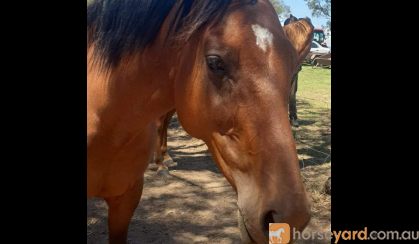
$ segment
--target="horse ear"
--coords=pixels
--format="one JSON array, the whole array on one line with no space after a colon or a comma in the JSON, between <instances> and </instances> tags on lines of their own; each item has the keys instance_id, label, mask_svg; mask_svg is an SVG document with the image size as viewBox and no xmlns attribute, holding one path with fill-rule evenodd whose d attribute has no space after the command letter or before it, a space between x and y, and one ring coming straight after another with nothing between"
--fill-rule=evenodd
<instances>
[{"instance_id":1,"label":"horse ear","mask_svg":"<svg viewBox=\"0 0 419 244\"><path fill-rule=\"evenodd\" d=\"M310 51L314 28L312 24L308 21L304 19L299 20L284 26L285 33L290 41L297 52L298 56L298 63L299 65L306 56L307 56Z\"/></svg>"}]
</instances>

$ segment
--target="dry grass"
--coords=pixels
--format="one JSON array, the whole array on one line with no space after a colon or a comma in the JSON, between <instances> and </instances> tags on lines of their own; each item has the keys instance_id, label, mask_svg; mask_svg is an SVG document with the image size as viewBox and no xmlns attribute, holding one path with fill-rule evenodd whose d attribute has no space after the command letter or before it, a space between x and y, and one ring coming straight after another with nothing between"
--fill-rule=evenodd
<instances>
[{"instance_id":1,"label":"dry grass","mask_svg":"<svg viewBox=\"0 0 419 244\"><path fill-rule=\"evenodd\" d=\"M309 166L303 169L302 172L303 179L306 186L307 192L309 193L312 203L312 208L311 206L313 220L319 224L330 224L331 196L324 193L324 185L330 175L330 171L331 163L327 163L322 165L314 166Z\"/></svg>"},{"instance_id":2,"label":"dry grass","mask_svg":"<svg viewBox=\"0 0 419 244\"><path fill-rule=\"evenodd\" d=\"M302 171L302 176L309 196L311 201L311 211L312 217L310 222L306 229L304 230L303 234L314 233L314 235L321 233L325 238L327 235L327 239L320 239L300 240L295 243L310 243L319 244L330 243L330 235L331 231L330 227L331 213L331 196L324 193L324 184L327 180L330 175L331 162L323 164L312 166L305 167Z\"/></svg>"}]
</instances>

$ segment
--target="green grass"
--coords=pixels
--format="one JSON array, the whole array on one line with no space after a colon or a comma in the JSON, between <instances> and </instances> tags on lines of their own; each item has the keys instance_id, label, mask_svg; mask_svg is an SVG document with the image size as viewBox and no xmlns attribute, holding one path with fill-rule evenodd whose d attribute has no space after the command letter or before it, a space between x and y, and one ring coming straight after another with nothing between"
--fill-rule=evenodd
<instances>
[{"instance_id":1,"label":"green grass","mask_svg":"<svg viewBox=\"0 0 419 244\"><path fill-rule=\"evenodd\" d=\"M299 95L302 100L311 100L312 105L318 106L322 106L327 105L323 103L326 103L330 105L331 97L331 69L314 67L313 69L311 66L303 66L302 70L299 74L299 81L297 95L297 100Z\"/></svg>"},{"instance_id":2,"label":"green grass","mask_svg":"<svg viewBox=\"0 0 419 244\"><path fill-rule=\"evenodd\" d=\"M330 162L331 145L330 143L331 129L330 113L331 103L331 69L307 66L303 66L299 74L298 88L297 93L297 110L300 126L299 128L294 128L294 135L296 139L298 152L301 163L305 166L322 164Z\"/></svg>"}]
</instances>

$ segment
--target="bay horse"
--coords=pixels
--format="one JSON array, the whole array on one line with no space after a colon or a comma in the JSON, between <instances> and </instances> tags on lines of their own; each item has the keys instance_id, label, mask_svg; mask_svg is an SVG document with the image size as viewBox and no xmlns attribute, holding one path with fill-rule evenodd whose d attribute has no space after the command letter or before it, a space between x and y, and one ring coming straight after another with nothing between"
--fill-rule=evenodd
<instances>
[{"instance_id":1,"label":"bay horse","mask_svg":"<svg viewBox=\"0 0 419 244\"><path fill-rule=\"evenodd\" d=\"M304 229L310 218L310 206L300 174L296 149L287 115L287 109L291 78L310 47L312 27L304 19L282 28L272 4L267 0L97 0L87 3L87 197L102 197L108 206L109 243L126 243L129 223L141 197L145 171L153 155L156 143L158 120L168 112L175 109L183 127L190 135L205 141L216 163L237 194L238 218L243 242L264 243L268 240L268 226L270 222L284 222L299 230Z\"/></svg>"},{"instance_id":2,"label":"bay horse","mask_svg":"<svg viewBox=\"0 0 419 244\"><path fill-rule=\"evenodd\" d=\"M297 116L296 95L298 87L298 73L301 71L302 67L301 63L298 67L297 72L296 72L291 80L291 88L289 102L289 119L292 126L299 127L298 116ZM284 26L286 26L291 23L296 22L303 19L304 18L299 18L299 19L291 14L289 15L291 16L284 21ZM309 18L305 18L305 20L309 22L311 25L311 21Z\"/></svg>"}]
</instances>

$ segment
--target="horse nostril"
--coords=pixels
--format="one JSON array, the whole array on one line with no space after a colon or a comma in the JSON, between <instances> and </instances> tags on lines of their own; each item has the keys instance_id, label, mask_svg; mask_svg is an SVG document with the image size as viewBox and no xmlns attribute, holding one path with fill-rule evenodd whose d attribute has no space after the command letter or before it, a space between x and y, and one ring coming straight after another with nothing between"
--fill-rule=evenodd
<instances>
[{"instance_id":1,"label":"horse nostril","mask_svg":"<svg viewBox=\"0 0 419 244\"><path fill-rule=\"evenodd\" d=\"M268 211L265 215L263 219L262 224L264 232L267 232L265 233L266 235L269 231L269 223L275 223L274 216L275 212L273 211Z\"/></svg>"}]
</instances>

